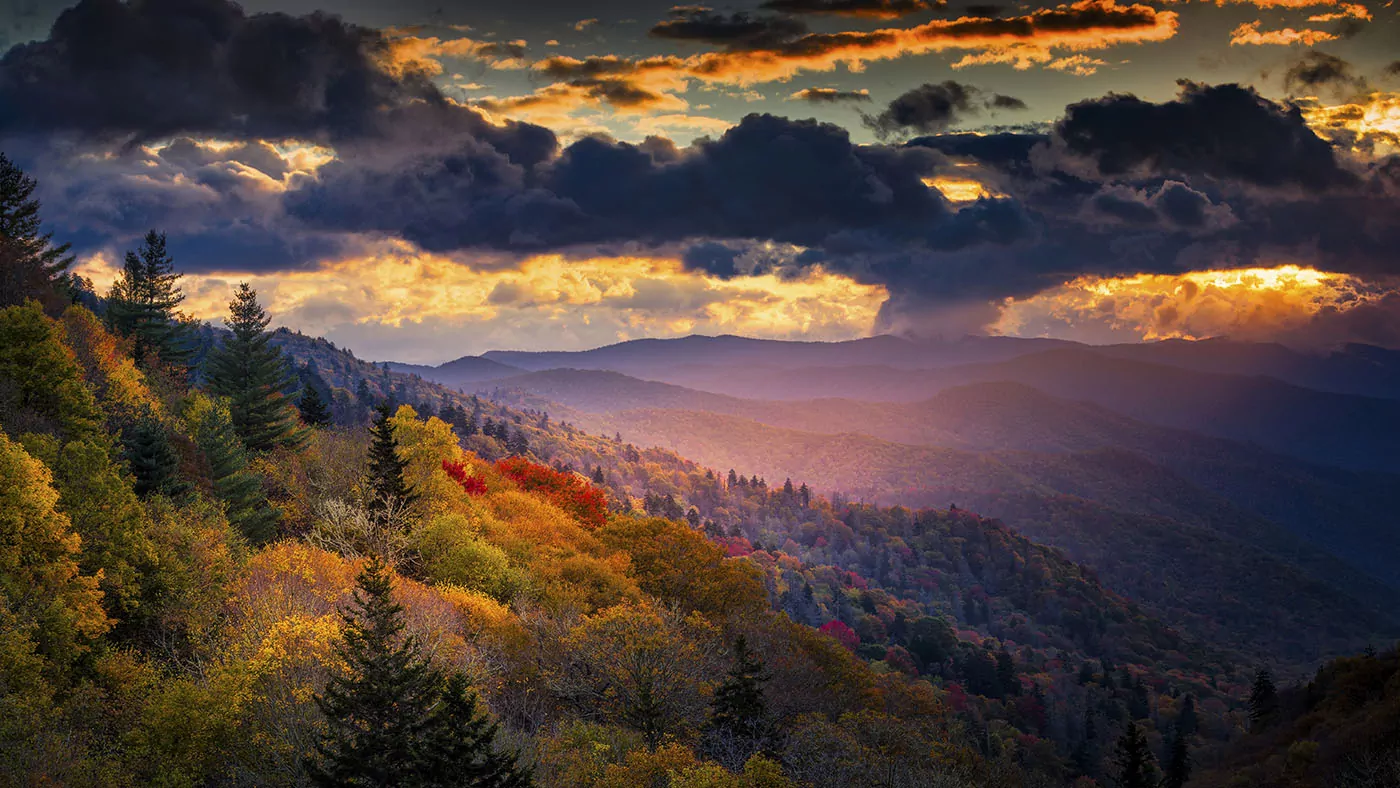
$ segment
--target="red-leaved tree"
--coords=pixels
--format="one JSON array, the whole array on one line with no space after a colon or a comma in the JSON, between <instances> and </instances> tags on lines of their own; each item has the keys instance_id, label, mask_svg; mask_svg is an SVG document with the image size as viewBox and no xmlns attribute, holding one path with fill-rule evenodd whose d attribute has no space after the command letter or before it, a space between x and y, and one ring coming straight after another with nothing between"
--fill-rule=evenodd
<instances>
[{"instance_id":1,"label":"red-leaved tree","mask_svg":"<svg viewBox=\"0 0 1400 788\"><path fill-rule=\"evenodd\" d=\"M602 492L575 474L561 472L549 467L532 462L521 457L509 457L496 462L496 468L501 474L514 481L524 490L539 495L573 516L586 528L595 529L606 525L607 511L606 497Z\"/></svg>"}]
</instances>

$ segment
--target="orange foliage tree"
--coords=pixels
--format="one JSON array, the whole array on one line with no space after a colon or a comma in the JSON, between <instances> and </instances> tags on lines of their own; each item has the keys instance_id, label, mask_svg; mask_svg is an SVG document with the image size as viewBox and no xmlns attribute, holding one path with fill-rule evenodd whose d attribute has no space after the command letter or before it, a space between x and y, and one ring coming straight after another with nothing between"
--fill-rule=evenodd
<instances>
[{"instance_id":1,"label":"orange foliage tree","mask_svg":"<svg viewBox=\"0 0 1400 788\"><path fill-rule=\"evenodd\" d=\"M575 474L561 472L519 457L509 457L496 462L496 468L504 476L516 482L525 491L539 495L570 514L587 528L596 529L606 524L607 512L606 497L602 492Z\"/></svg>"}]
</instances>

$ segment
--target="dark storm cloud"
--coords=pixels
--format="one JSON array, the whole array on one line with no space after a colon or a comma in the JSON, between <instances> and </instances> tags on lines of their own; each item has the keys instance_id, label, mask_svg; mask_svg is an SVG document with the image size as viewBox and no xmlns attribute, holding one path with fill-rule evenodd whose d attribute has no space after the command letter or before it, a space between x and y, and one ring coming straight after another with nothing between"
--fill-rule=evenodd
<instances>
[{"instance_id":1,"label":"dark storm cloud","mask_svg":"<svg viewBox=\"0 0 1400 788\"><path fill-rule=\"evenodd\" d=\"M83 0L57 18L48 39L12 47L0 60L0 132L72 131L94 135L132 135L143 140L176 133L207 133L240 138L310 137L361 133L373 123L378 108L417 99L440 100L436 90L420 74L389 75L378 63L390 57L390 43L379 33L319 13L299 18L277 13L249 15L227 0Z\"/></svg>"},{"instance_id":2,"label":"dark storm cloud","mask_svg":"<svg viewBox=\"0 0 1400 788\"><path fill-rule=\"evenodd\" d=\"M764 8L794 14L819 14L888 19L935 9L944 6L944 0L768 0L763 4Z\"/></svg>"},{"instance_id":3,"label":"dark storm cloud","mask_svg":"<svg viewBox=\"0 0 1400 788\"><path fill-rule=\"evenodd\" d=\"M1340 58L1318 50L1311 50L1292 62L1284 74L1284 88L1292 93L1326 88L1342 92L1363 90L1366 86L1366 80L1355 73L1351 64Z\"/></svg>"},{"instance_id":4,"label":"dark storm cloud","mask_svg":"<svg viewBox=\"0 0 1400 788\"><path fill-rule=\"evenodd\" d=\"M940 131L972 115L977 115L987 109L1025 109L1026 105L1019 99L998 94L986 95L976 87L950 80L940 83L923 85L908 91L892 101L885 110L876 115L864 115L864 123L883 139L903 134L927 134Z\"/></svg>"},{"instance_id":5,"label":"dark storm cloud","mask_svg":"<svg viewBox=\"0 0 1400 788\"><path fill-rule=\"evenodd\" d=\"M1400 76L1400 59L1387 65L1383 70L1383 74L1390 76Z\"/></svg>"},{"instance_id":6,"label":"dark storm cloud","mask_svg":"<svg viewBox=\"0 0 1400 788\"><path fill-rule=\"evenodd\" d=\"M652 36L671 40L701 42L734 49L771 48L808 34L807 26L798 20L782 16L762 16L739 12L725 15L707 9L681 8L673 10L673 18L657 24L649 31Z\"/></svg>"}]
</instances>

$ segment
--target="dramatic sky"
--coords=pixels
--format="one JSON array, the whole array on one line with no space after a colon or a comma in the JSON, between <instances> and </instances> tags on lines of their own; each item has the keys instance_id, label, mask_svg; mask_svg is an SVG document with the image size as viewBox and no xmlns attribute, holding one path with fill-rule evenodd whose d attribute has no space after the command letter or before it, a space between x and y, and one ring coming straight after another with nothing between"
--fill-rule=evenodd
<instances>
[{"instance_id":1,"label":"dramatic sky","mask_svg":"<svg viewBox=\"0 0 1400 788\"><path fill-rule=\"evenodd\" d=\"M755 0L713 7L632 0L590 4L557 0L88 0L3 0L0 4L0 149L40 181L46 221L59 240L73 242L83 271L103 291L146 229L164 230L186 280L190 313L217 320L236 281L252 281L279 324L326 336L366 357L436 362L493 348L583 348L635 337L730 333L781 338L840 339L885 332L951 337L980 332L1065 337L1095 342L1227 335L1320 347L1353 340L1400 347L1400 8L1394 0L1169 0L993 3L983 0Z\"/></svg>"}]
</instances>

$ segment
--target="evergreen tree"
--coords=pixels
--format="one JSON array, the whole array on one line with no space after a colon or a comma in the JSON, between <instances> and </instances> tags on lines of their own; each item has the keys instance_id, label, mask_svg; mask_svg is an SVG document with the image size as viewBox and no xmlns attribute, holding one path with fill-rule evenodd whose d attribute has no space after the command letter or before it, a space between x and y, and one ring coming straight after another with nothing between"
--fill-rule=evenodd
<instances>
[{"instance_id":1,"label":"evergreen tree","mask_svg":"<svg viewBox=\"0 0 1400 788\"><path fill-rule=\"evenodd\" d=\"M1117 742L1115 756L1117 788L1157 788L1156 769L1143 729L1135 722L1131 722Z\"/></svg>"},{"instance_id":2,"label":"evergreen tree","mask_svg":"<svg viewBox=\"0 0 1400 788\"><path fill-rule=\"evenodd\" d=\"M143 497L153 494L172 496L181 495L189 489L189 484L179 479L179 458L171 444L166 428L148 409L122 432L123 455L135 480L133 488L137 495Z\"/></svg>"},{"instance_id":3,"label":"evergreen tree","mask_svg":"<svg viewBox=\"0 0 1400 788\"><path fill-rule=\"evenodd\" d=\"M1278 710L1278 698L1276 688L1273 682L1271 672L1266 668L1261 668L1256 674L1249 701L1251 729L1260 729L1266 727Z\"/></svg>"},{"instance_id":4,"label":"evergreen tree","mask_svg":"<svg viewBox=\"0 0 1400 788\"><path fill-rule=\"evenodd\" d=\"M298 416L286 393L294 384L293 376L279 348L271 346L266 328L270 320L257 301L255 292L245 283L241 283L230 308L228 323L233 335L213 353L209 363L208 386L214 394L227 398L235 430L248 449L259 452L282 446L297 447L305 441L308 432L298 423Z\"/></svg>"},{"instance_id":5,"label":"evergreen tree","mask_svg":"<svg viewBox=\"0 0 1400 788\"><path fill-rule=\"evenodd\" d=\"M605 476L601 465L597 465L593 471L590 478L593 484L602 487L605 483Z\"/></svg>"},{"instance_id":6,"label":"evergreen tree","mask_svg":"<svg viewBox=\"0 0 1400 788\"><path fill-rule=\"evenodd\" d=\"M518 765L515 754L496 752L494 746L498 726L478 709L478 698L463 674L455 672L446 683L419 750L419 766L414 784L423 788L525 788L532 784L529 770Z\"/></svg>"},{"instance_id":7,"label":"evergreen tree","mask_svg":"<svg viewBox=\"0 0 1400 788\"><path fill-rule=\"evenodd\" d=\"M1020 695L1021 685L1011 655L1003 648L996 656L996 667L998 680L1005 695L1014 696Z\"/></svg>"},{"instance_id":8,"label":"evergreen tree","mask_svg":"<svg viewBox=\"0 0 1400 788\"><path fill-rule=\"evenodd\" d=\"M369 478L372 495L369 505L370 511L383 515L393 507L411 505L417 498L404 479L404 470L407 463L399 455L390 419L392 415L387 404L377 408L377 417L371 429L372 440L369 452Z\"/></svg>"},{"instance_id":9,"label":"evergreen tree","mask_svg":"<svg viewBox=\"0 0 1400 788\"><path fill-rule=\"evenodd\" d=\"M265 544L277 535L282 512L269 504L262 488L262 476L249 470L245 448L234 430L229 410L225 404L203 395L194 395L183 416L196 443L209 464L215 495L224 503L227 520L253 544Z\"/></svg>"},{"instance_id":10,"label":"evergreen tree","mask_svg":"<svg viewBox=\"0 0 1400 788\"><path fill-rule=\"evenodd\" d=\"M1174 736L1169 750L1165 768L1165 773L1162 784L1163 788L1184 788L1190 777L1191 769L1191 763L1186 736L1178 729Z\"/></svg>"},{"instance_id":11,"label":"evergreen tree","mask_svg":"<svg viewBox=\"0 0 1400 788\"><path fill-rule=\"evenodd\" d=\"M132 340L132 356L139 366L156 359L175 369L184 369L194 352L189 325L177 311L185 297L178 284L182 275L175 272L173 261L167 250L165 235L152 230L147 233L139 250L127 252L123 270L110 292L108 300L108 319L114 330Z\"/></svg>"},{"instance_id":12,"label":"evergreen tree","mask_svg":"<svg viewBox=\"0 0 1400 788\"><path fill-rule=\"evenodd\" d=\"M325 426L331 424L331 413L314 385L307 384L303 388L298 403L298 408L301 419L306 425L314 427Z\"/></svg>"},{"instance_id":13,"label":"evergreen tree","mask_svg":"<svg viewBox=\"0 0 1400 788\"><path fill-rule=\"evenodd\" d=\"M733 647L733 662L726 678L715 691L707 732L712 748L732 762L742 764L754 753L771 748L774 733L764 697L764 686L768 680L762 661L749 647L744 635L736 637Z\"/></svg>"},{"instance_id":14,"label":"evergreen tree","mask_svg":"<svg viewBox=\"0 0 1400 788\"><path fill-rule=\"evenodd\" d=\"M51 233L43 233L39 213L41 204L33 195L38 184L4 155L0 153L0 308L22 304L30 298L57 305L78 280L68 272L75 258L69 254L70 244L53 245Z\"/></svg>"},{"instance_id":15,"label":"evergreen tree","mask_svg":"<svg viewBox=\"0 0 1400 788\"><path fill-rule=\"evenodd\" d=\"M315 749L319 757L306 765L314 783L327 788L353 786L375 787L411 785L415 775L421 742L434 726L433 705L440 700L442 678L425 660L418 642L411 636L404 636L403 608L392 600L392 581L388 569L374 557L357 578L353 611L341 614L346 628L338 652L345 665L345 672L333 675L316 703L327 719L327 731Z\"/></svg>"},{"instance_id":16,"label":"evergreen tree","mask_svg":"<svg viewBox=\"0 0 1400 788\"><path fill-rule=\"evenodd\" d=\"M528 454L529 450L529 444L526 436L521 429L517 428L510 432L506 441L507 449L511 455L522 456ZM509 429L502 425L501 431L505 432Z\"/></svg>"},{"instance_id":17,"label":"evergreen tree","mask_svg":"<svg viewBox=\"0 0 1400 788\"><path fill-rule=\"evenodd\" d=\"M1175 726L1179 735L1188 737L1195 734L1198 729L1198 721L1194 696L1189 694L1183 700L1181 709L1175 722Z\"/></svg>"}]
</instances>

